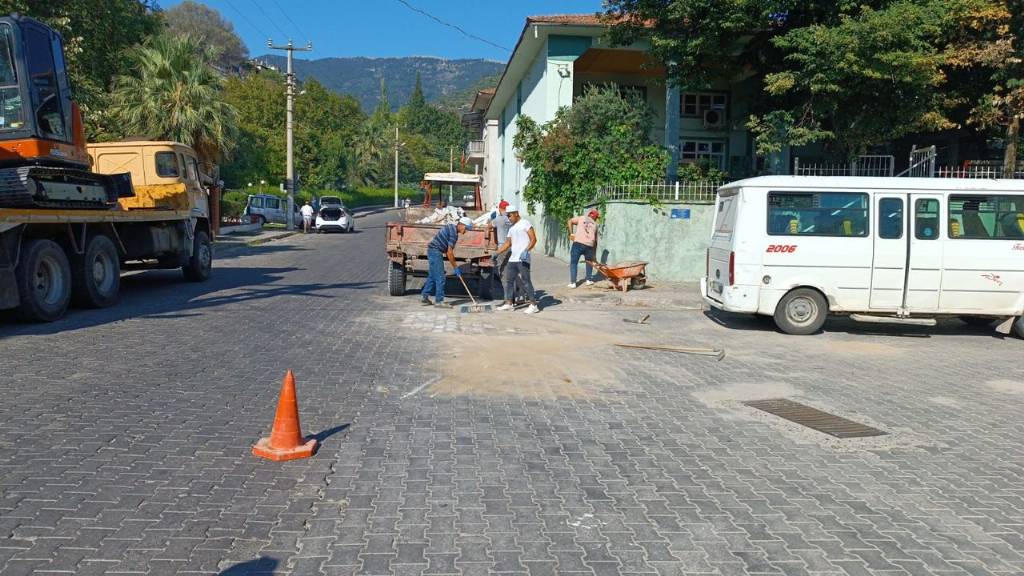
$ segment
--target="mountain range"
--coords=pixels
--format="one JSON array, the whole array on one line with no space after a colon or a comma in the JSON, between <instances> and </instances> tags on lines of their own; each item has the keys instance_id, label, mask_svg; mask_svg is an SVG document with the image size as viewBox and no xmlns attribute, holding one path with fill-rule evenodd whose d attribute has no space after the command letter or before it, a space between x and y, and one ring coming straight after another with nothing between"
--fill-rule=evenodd
<instances>
[{"instance_id":1,"label":"mountain range","mask_svg":"<svg viewBox=\"0 0 1024 576\"><path fill-rule=\"evenodd\" d=\"M473 90L497 83L497 77L504 68L504 63L482 59L460 59L448 60L439 58L414 56L383 58L355 57L337 57L307 60L294 59L295 72L300 81L312 77L329 89L341 94L347 94L356 98L367 113L375 109L380 93L380 81L384 80L392 110L407 102L414 88L417 72L421 78L423 92L427 100L451 107L468 106ZM283 70L287 67L285 57L277 55L263 55L254 59ZM465 103L459 103L461 93L465 95Z\"/></svg>"}]
</instances>

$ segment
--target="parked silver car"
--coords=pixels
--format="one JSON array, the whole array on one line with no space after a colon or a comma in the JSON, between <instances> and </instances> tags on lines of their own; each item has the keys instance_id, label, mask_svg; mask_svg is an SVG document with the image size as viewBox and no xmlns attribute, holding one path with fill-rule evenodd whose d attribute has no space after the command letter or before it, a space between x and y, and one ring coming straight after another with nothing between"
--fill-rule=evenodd
<instances>
[{"instance_id":1,"label":"parked silver car","mask_svg":"<svg viewBox=\"0 0 1024 576\"><path fill-rule=\"evenodd\" d=\"M248 195L246 208L243 213L246 218L253 217L261 224L272 223L287 224L287 199L265 194ZM294 207L294 222L301 227L302 219L297 202Z\"/></svg>"}]
</instances>

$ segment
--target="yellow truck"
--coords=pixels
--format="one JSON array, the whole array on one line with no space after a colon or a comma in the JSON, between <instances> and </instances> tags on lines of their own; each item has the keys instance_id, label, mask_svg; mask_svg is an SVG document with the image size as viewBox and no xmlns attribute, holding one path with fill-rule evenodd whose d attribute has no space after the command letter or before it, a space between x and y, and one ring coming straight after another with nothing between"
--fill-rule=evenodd
<instances>
[{"instance_id":1,"label":"yellow truck","mask_svg":"<svg viewBox=\"0 0 1024 576\"><path fill-rule=\"evenodd\" d=\"M0 310L13 309L25 321L48 322L61 318L70 304L90 308L108 307L117 301L122 269L181 268L187 281L206 281L211 273L213 232L208 191L213 182L202 173L194 150L177 142L129 141L87 145L93 172L100 174L130 174L133 196L119 198L116 204L95 209L39 207L14 208L0 207Z\"/></svg>"}]
</instances>

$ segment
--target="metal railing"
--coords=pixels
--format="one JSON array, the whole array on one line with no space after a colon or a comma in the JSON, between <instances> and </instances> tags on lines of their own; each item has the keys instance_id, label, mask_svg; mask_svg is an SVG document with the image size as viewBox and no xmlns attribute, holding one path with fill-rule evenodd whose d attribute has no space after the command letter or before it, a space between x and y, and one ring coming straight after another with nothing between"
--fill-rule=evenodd
<instances>
[{"instance_id":1,"label":"metal railing","mask_svg":"<svg viewBox=\"0 0 1024 576\"><path fill-rule=\"evenodd\" d=\"M467 143L465 150L466 156L480 156L484 155L485 148L483 140L472 140Z\"/></svg>"},{"instance_id":2,"label":"metal railing","mask_svg":"<svg viewBox=\"0 0 1024 576\"><path fill-rule=\"evenodd\" d=\"M705 180L703 181L682 181L671 183L642 183L609 185L602 187L598 194L598 199L611 200L656 200L662 202L676 202L694 204L714 204L718 188L727 182L718 180Z\"/></svg>"},{"instance_id":3,"label":"metal railing","mask_svg":"<svg viewBox=\"0 0 1024 576\"><path fill-rule=\"evenodd\" d=\"M890 177L894 175L895 159L893 155L862 155L846 163L831 162L809 162L798 157L794 159L794 165L793 174L799 176L857 176L880 177Z\"/></svg>"},{"instance_id":4,"label":"metal railing","mask_svg":"<svg viewBox=\"0 0 1024 576\"><path fill-rule=\"evenodd\" d=\"M941 178L966 178L989 179L1000 179L1004 178L1003 171L1003 166L999 164L995 164L973 165L967 162L965 165L957 166L943 166L936 169L935 176ZM1012 179L1024 179L1024 167L1014 172Z\"/></svg>"}]
</instances>

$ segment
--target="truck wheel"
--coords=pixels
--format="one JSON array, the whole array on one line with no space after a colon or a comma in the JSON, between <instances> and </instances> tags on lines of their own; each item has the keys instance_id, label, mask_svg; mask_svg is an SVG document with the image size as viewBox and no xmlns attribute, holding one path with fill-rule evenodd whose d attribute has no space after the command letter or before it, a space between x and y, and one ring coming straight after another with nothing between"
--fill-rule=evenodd
<instances>
[{"instance_id":1,"label":"truck wheel","mask_svg":"<svg viewBox=\"0 0 1024 576\"><path fill-rule=\"evenodd\" d=\"M390 261L388 263L388 288L390 296L403 296L405 292L407 279L404 266L403 265Z\"/></svg>"},{"instance_id":2,"label":"truck wheel","mask_svg":"<svg viewBox=\"0 0 1024 576\"><path fill-rule=\"evenodd\" d=\"M1013 331L1018 338L1024 339L1024 316L1019 316L1015 321L1013 325Z\"/></svg>"},{"instance_id":3,"label":"truck wheel","mask_svg":"<svg viewBox=\"0 0 1024 576\"><path fill-rule=\"evenodd\" d=\"M31 322L52 322L63 316L69 304L71 293L71 268L65 253L57 243L46 239L27 240L23 247L20 261L15 272L20 304L17 312L21 319Z\"/></svg>"},{"instance_id":4,"label":"truck wheel","mask_svg":"<svg viewBox=\"0 0 1024 576\"><path fill-rule=\"evenodd\" d=\"M117 249L112 241L106 235L95 235L88 241L84 254L72 256L71 266L72 276L72 301L78 306L90 308L103 308L113 305L118 299L120 275L120 263Z\"/></svg>"},{"instance_id":5,"label":"truck wheel","mask_svg":"<svg viewBox=\"0 0 1024 576\"><path fill-rule=\"evenodd\" d=\"M187 265L182 268L185 279L191 282L201 282L206 280L211 276L213 255L212 248L209 238L206 232L201 230L196 230L194 238L194 243L193 252Z\"/></svg>"},{"instance_id":6,"label":"truck wheel","mask_svg":"<svg viewBox=\"0 0 1024 576\"><path fill-rule=\"evenodd\" d=\"M803 335L812 334L821 329L827 317L828 307L826 300L818 291L807 288L800 288L791 291L784 296L777 306L774 318L776 325L782 332L793 335Z\"/></svg>"}]
</instances>

